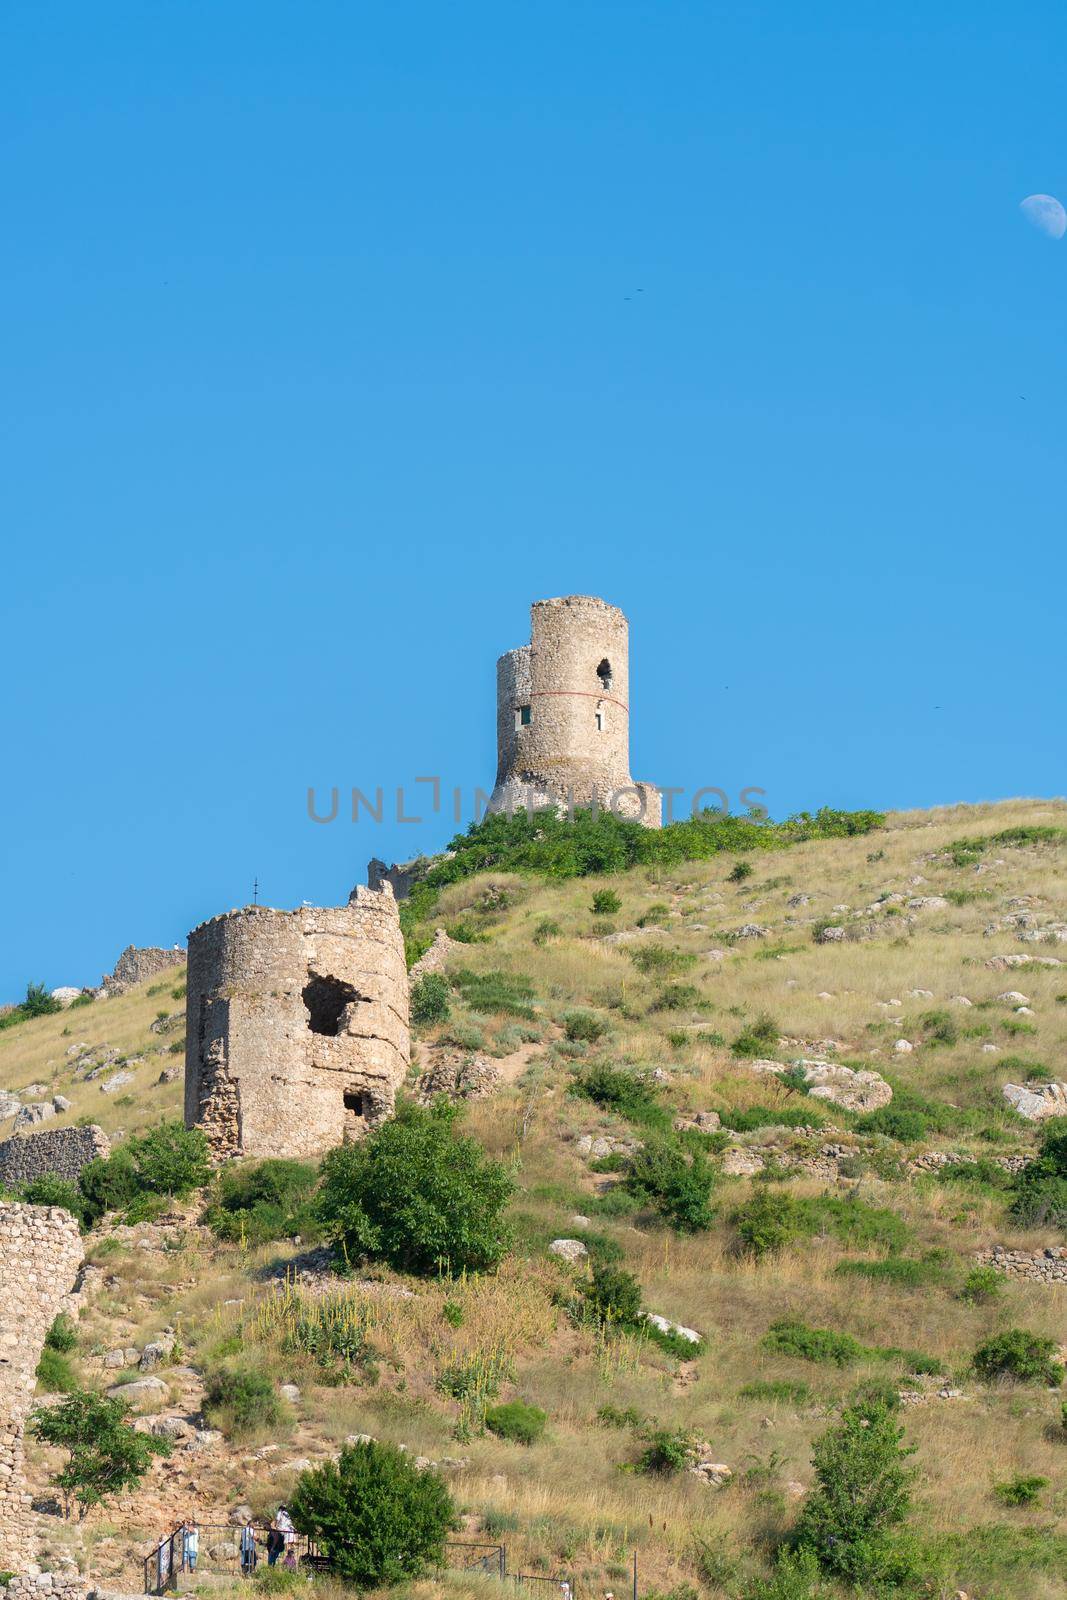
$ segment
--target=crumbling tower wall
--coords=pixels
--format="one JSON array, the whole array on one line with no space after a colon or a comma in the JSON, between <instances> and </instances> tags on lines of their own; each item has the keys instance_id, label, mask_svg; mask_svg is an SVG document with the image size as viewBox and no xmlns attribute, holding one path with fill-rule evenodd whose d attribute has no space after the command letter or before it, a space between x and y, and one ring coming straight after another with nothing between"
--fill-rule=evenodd
<instances>
[{"instance_id":1,"label":"crumbling tower wall","mask_svg":"<svg viewBox=\"0 0 1067 1600\"><path fill-rule=\"evenodd\" d=\"M3 1267L3 1293L0 1297L0 1570L21 1572L36 1559L36 1543L31 1506L23 1471L25 1422L33 1402L36 1369L48 1329L74 1284L83 1254L77 1223L70 1213L60 1208L0 1203L0 1261Z\"/></svg>"},{"instance_id":2,"label":"crumbling tower wall","mask_svg":"<svg viewBox=\"0 0 1067 1600\"><path fill-rule=\"evenodd\" d=\"M660 796L654 784L635 783L629 772L629 648L627 619L620 609L592 596L568 596L535 602L531 608L531 643L504 654L497 663L497 719L498 771L490 811L525 806L531 793L538 804L612 807L619 815L637 818L650 826L660 826Z\"/></svg>"},{"instance_id":3,"label":"crumbling tower wall","mask_svg":"<svg viewBox=\"0 0 1067 1600\"><path fill-rule=\"evenodd\" d=\"M361 1134L390 1116L409 1063L408 984L398 909L389 883L376 890L358 886L347 906L283 911L257 906L232 911L196 927L189 937L185 1095L185 1125L202 1127L218 1160L238 1155L310 1157Z\"/></svg>"}]
</instances>

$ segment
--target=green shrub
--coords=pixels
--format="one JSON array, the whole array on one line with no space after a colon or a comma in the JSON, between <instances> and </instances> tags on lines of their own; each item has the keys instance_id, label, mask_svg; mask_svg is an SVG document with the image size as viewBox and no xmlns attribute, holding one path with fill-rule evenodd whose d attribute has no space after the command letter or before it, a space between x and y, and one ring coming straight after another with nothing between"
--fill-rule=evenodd
<instances>
[{"instance_id":1,"label":"green shrub","mask_svg":"<svg viewBox=\"0 0 1067 1600\"><path fill-rule=\"evenodd\" d=\"M685 1233L702 1232L711 1225L713 1215L710 1201L715 1176L705 1156L699 1150L687 1158L677 1143L663 1138L649 1138L631 1159L625 1183L628 1191L641 1201L652 1205L672 1226Z\"/></svg>"},{"instance_id":2,"label":"green shrub","mask_svg":"<svg viewBox=\"0 0 1067 1600\"><path fill-rule=\"evenodd\" d=\"M442 1316L445 1322L453 1328L460 1328L465 1323L465 1315L462 1305L452 1300L446 1300L442 1307Z\"/></svg>"},{"instance_id":3,"label":"green shrub","mask_svg":"<svg viewBox=\"0 0 1067 1600\"><path fill-rule=\"evenodd\" d=\"M28 983L24 1000L18 1008L26 1019L55 1014L63 1009L60 1001L52 999L47 987L40 983Z\"/></svg>"},{"instance_id":4,"label":"green shrub","mask_svg":"<svg viewBox=\"0 0 1067 1600\"><path fill-rule=\"evenodd\" d=\"M572 1042L596 1043L608 1032L608 1025L603 1019L589 1012L583 1011L567 1012L563 1019L564 1032L567 1039Z\"/></svg>"},{"instance_id":5,"label":"green shrub","mask_svg":"<svg viewBox=\"0 0 1067 1600\"><path fill-rule=\"evenodd\" d=\"M821 1127L829 1120L813 1103L807 1103L802 1108L755 1106L740 1110L736 1109L720 1110L720 1120L724 1126L738 1133L751 1132L768 1126L797 1127Z\"/></svg>"},{"instance_id":6,"label":"green shrub","mask_svg":"<svg viewBox=\"0 0 1067 1600\"><path fill-rule=\"evenodd\" d=\"M736 862L728 875L728 880L735 883L741 883L752 877L754 869L750 863L744 860Z\"/></svg>"},{"instance_id":7,"label":"green shrub","mask_svg":"<svg viewBox=\"0 0 1067 1600\"><path fill-rule=\"evenodd\" d=\"M661 925L668 920L671 908L668 904L661 902L655 902L647 907L643 914L637 920L637 927L642 928Z\"/></svg>"},{"instance_id":8,"label":"green shrub","mask_svg":"<svg viewBox=\"0 0 1067 1600\"><path fill-rule=\"evenodd\" d=\"M606 1262L593 1264L591 1276L582 1289L585 1312L596 1323L625 1329L636 1328L640 1317L642 1296L641 1285L632 1273Z\"/></svg>"},{"instance_id":9,"label":"green shrub","mask_svg":"<svg viewBox=\"0 0 1067 1600\"><path fill-rule=\"evenodd\" d=\"M77 1376L66 1354L46 1344L39 1359L36 1370L36 1379L40 1392L70 1394L77 1390L78 1386Z\"/></svg>"},{"instance_id":10,"label":"green shrub","mask_svg":"<svg viewBox=\"0 0 1067 1600\"><path fill-rule=\"evenodd\" d=\"M433 1469L419 1470L410 1456L391 1445L371 1442L345 1446L337 1459L303 1472L287 1504L297 1531L313 1539L337 1576L361 1589L379 1588L422 1575L427 1569L444 1566L446 1537L458 1521L452 1498L441 1476Z\"/></svg>"},{"instance_id":11,"label":"green shrub","mask_svg":"<svg viewBox=\"0 0 1067 1600\"><path fill-rule=\"evenodd\" d=\"M532 938L532 942L539 947L547 943L549 939L561 936L563 931L560 923L554 919L541 919L535 928Z\"/></svg>"},{"instance_id":12,"label":"green shrub","mask_svg":"<svg viewBox=\"0 0 1067 1600\"><path fill-rule=\"evenodd\" d=\"M777 1049L780 1032L778 1024L768 1013L764 1012L759 1015L754 1022L747 1025L733 1042L732 1049L734 1055L743 1058L752 1058L765 1056L770 1052Z\"/></svg>"},{"instance_id":13,"label":"green shrub","mask_svg":"<svg viewBox=\"0 0 1067 1600\"><path fill-rule=\"evenodd\" d=\"M683 952L661 943L651 943L631 948L628 952L630 959L643 975L653 977L677 973L690 969L696 964L697 956L691 952Z\"/></svg>"},{"instance_id":14,"label":"green shrub","mask_svg":"<svg viewBox=\"0 0 1067 1600\"><path fill-rule=\"evenodd\" d=\"M316 1169L308 1164L285 1158L268 1158L263 1161L229 1165L219 1174L213 1199L203 1218L220 1239L242 1241L252 1245L294 1236L314 1237L319 1228L311 1205L311 1195L317 1179Z\"/></svg>"},{"instance_id":15,"label":"green shrub","mask_svg":"<svg viewBox=\"0 0 1067 1600\"><path fill-rule=\"evenodd\" d=\"M54 1319L45 1337L45 1348L64 1354L69 1354L77 1347L78 1337L74 1323L67 1313L61 1312Z\"/></svg>"},{"instance_id":16,"label":"green shrub","mask_svg":"<svg viewBox=\"0 0 1067 1600\"><path fill-rule=\"evenodd\" d=\"M756 1380L743 1385L739 1392L742 1398L766 1401L782 1401L800 1405L809 1403L813 1397L810 1388L806 1383L786 1380Z\"/></svg>"},{"instance_id":17,"label":"green shrub","mask_svg":"<svg viewBox=\"0 0 1067 1600\"><path fill-rule=\"evenodd\" d=\"M890 1256L883 1259L871 1260L843 1260L835 1268L835 1276L860 1277L902 1288L921 1288L943 1281L945 1268L937 1261L923 1260L900 1256Z\"/></svg>"},{"instance_id":18,"label":"green shrub","mask_svg":"<svg viewBox=\"0 0 1067 1600\"><path fill-rule=\"evenodd\" d=\"M449 999L450 991L448 981L440 974L428 973L418 979L412 987L410 1001L410 1019L416 1026L427 1026L448 1020L451 1013Z\"/></svg>"},{"instance_id":19,"label":"green shrub","mask_svg":"<svg viewBox=\"0 0 1067 1600\"><path fill-rule=\"evenodd\" d=\"M79 1177L86 1220L91 1226L107 1211L124 1211L140 1199L149 1196L181 1198L206 1183L211 1173L208 1143L201 1129L185 1129L182 1122L175 1119L161 1122L144 1134L131 1138L107 1158L96 1158L83 1169Z\"/></svg>"},{"instance_id":20,"label":"green shrub","mask_svg":"<svg viewBox=\"0 0 1067 1600\"><path fill-rule=\"evenodd\" d=\"M93 1226L108 1212L124 1212L138 1194L137 1174L130 1145L122 1145L108 1157L96 1157L83 1168L79 1176L79 1187L83 1201L83 1216L87 1226Z\"/></svg>"},{"instance_id":21,"label":"green shrub","mask_svg":"<svg viewBox=\"0 0 1067 1600\"><path fill-rule=\"evenodd\" d=\"M539 1407L517 1400L491 1407L485 1411L485 1424L490 1431L500 1437L527 1445L536 1443L544 1432L547 1421L547 1414Z\"/></svg>"},{"instance_id":22,"label":"green shrub","mask_svg":"<svg viewBox=\"0 0 1067 1600\"><path fill-rule=\"evenodd\" d=\"M993 1485L993 1492L996 1498L1009 1507L1028 1507L1036 1503L1044 1489L1048 1487L1049 1479L1035 1475L1027 1476L1016 1473L1011 1479Z\"/></svg>"},{"instance_id":23,"label":"green shrub","mask_svg":"<svg viewBox=\"0 0 1067 1600\"><path fill-rule=\"evenodd\" d=\"M68 1463L50 1482L62 1491L67 1507L73 1500L83 1513L109 1496L139 1485L154 1457L170 1455L171 1442L137 1430L127 1420L127 1408L120 1400L87 1390L75 1390L58 1404L33 1411L27 1431L40 1442L67 1450Z\"/></svg>"},{"instance_id":24,"label":"green shrub","mask_svg":"<svg viewBox=\"0 0 1067 1600\"><path fill-rule=\"evenodd\" d=\"M259 1369L244 1365L218 1369L207 1378L204 1401L205 1411L213 1426L217 1426L229 1437L238 1439L277 1430L287 1418L287 1411L270 1378Z\"/></svg>"},{"instance_id":25,"label":"green shrub","mask_svg":"<svg viewBox=\"0 0 1067 1600\"><path fill-rule=\"evenodd\" d=\"M1056 1387L1063 1381L1064 1369L1055 1358L1057 1347L1056 1342L1015 1327L991 1338L978 1347L973 1358L973 1367L979 1377L990 1382L1005 1378L1026 1383L1041 1383Z\"/></svg>"},{"instance_id":26,"label":"green shrub","mask_svg":"<svg viewBox=\"0 0 1067 1600\"><path fill-rule=\"evenodd\" d=\"M622 1070L603 1064L597 1064L584 1069L570 1084L570 1093L580 1096L635 1123L667 1129L670 1125L669 1115L660 1102L657 1087L648 1074Z\"/></svg>"},{"instance_id":27,"label":"green shrub","mask_svg":"<svg viewBox=\"0 0 1067 1600\"><path fill-rule=\"evenodd\" d=\"M693 1444L691 1436L686 1431L659 1429L647 1433L645 1447L641 1452L635 1466L637 1472L648 1475L672 1475L685 1469L692 1458Z\"/></svg>"},{"instance_id":28,"label":"green shrub","mask_svg":"<svg viewBox=\"0 0 1067 1600\"><path fill-rule=\"evenodd\" d=\"M1011 1213L1025 1226L1067 1228L1067 1117L1050 1118L1045 1125L1038 1157L1014 1177Z\"/></svg>"},{"instance_id":29,"label":"green shrub","mask_svg":"<svg viewBox=\"0 0 1067 1600\"><path fill-rule=\"evenodd\" d=\"M487 1270L497 1266L510 1240L502 1215L515 1186L503 1164L487 1156L475 1140L456 1131L457 1109L440 1098L428 1110L407 1104L365 1140L330 1151L324 1161L316 1211L341 1264L365 1257L384 1260L399 1270L421 1274Z\"/></svg>"},{"instance_id":30,"label":"green shrub","mask_svg":"<svg viewBox=\"0 0 1067 1600\"><path fill-rule=\"evenodd\" d=\"M42 1206L57 1206L67 1210L84 1226L86 1209L83 1195L77 1184L52 1173L47 1173L34 1178L21 1187L21 1198L25 1203Z\"/></svg>"},{"instance_id":31,"label":"green shrub","mask_svg":"<svg viewBox=\"0 0 1067 1600\"><path fill-rule=\"evenodd\" d=\"M804 1209L796 1199L787 1193L762 1188L733 1213L731 1220L736 1231L740 1249L758 1259L766 1255L776 1253L808 1231Z\"/></svg>"},{"instance_id":32,"label":"green shrub","mask_svg":"<svg viewBox=\"0 0 1067 1600\"><path fill-rule=\"evenodd\" d=\"M903 1143L916 1143L927 1137L928 1127L927 1119L920 1111L888 1105L860 1116L855 1125L858 1132L880 1134Z\"/></svg>"},{"instance_id":33,"label":"green shrub","mask_svg":"<svg viewBox=\"0 0 1067 1600\"><path fill-rule=\"evenodd\" d=\"M485 1015L502 1014L530 1020L536 1015L531 1003L534 993L533 985L527 977L498 970L481 973L464 970L455 975L453 982L472 1011Z\"/></svg>"},{"instance_id":34,"label":"green shrub","mask_svg":"<svg viewBox=\"0 0 1067 1600\"><path fill-rule=\"evenodd\" d=\"M958 1042L958 1031L956 1021L951 1013L941 1010L933 1010L923 1014L920 1020L924 1031L925 1040L928 1044L951 1046Z\"/></svg>"},{"instance_id":35,"label":"green shrub","mask_svg":"<svg viewBox=\"0 0 1067 1600\"><path fill-rule=\"evenodd\" d=\"M997 1299L1003 1294L1004 1284L1002 1275L992 1266L976 1266L968 1272L959 1292L960 1299L971 1304L987 1304Z\"/></svg>"},{"instance_id":36,"label":"green shrub","mask_svg":"<svg viewBox=\"0 0 1067 1600\"><path fill-rule=\"evenodd\" d=\"M700 990L694 985L673 983L664 985L649 1007L651 1013L666 1011L690 1010L698 1006L701 1000Z\"/></svg>"},{"instance_id":37,"label":"green shrub","mask_svg":"<svg viewBox=\"0 0 1067 1600\"><path fill-rule=\"evenodd\" d=\"M782 1319L772 1324L763 1341L765 1347L778 1353L817 1362L829 1362L842 1366L868 1355L867 1349L851 1336L826 1329L813 1328L801 1321L793 1319Z\"/></svg>"},{"instance_id":38,"label":"green shrub","mask_svg":"<svg viewBox=\"0 0 1067 1600\"><path fill-rule=\"evenodd\" d=\"M906 1546L902 1546L893 1532L905 1523L910 1505L910 1484L916 1473L904 1463L913 1451L902 1444L903 1432L893 1411L876 1401L847 1406L838 1422L815 1444L812 1457L817 1484L806 1501L794 1535L798 1549L810 1551L826 1573L850 1583L897 1582L912 1575Z\"/></svg>"},{"instance_id":39,"label":"green shrub","mask_svg":"<svg viewBox=\"0 0 1067 1600\"><path fill-rule=\"evenodd\" d=\"M830 1592L820 1580L820 1568L815 1556L809 1549L794 1550L782 1549L778 1555L773 1575L768 1580L756 1579L743 1590L744 1600L825 1600L829 1600Z\"/></svg>"},{"instance_id":40,"label":"green shrub","mask_svg":"<svg viewBox=\"0 0 1067 1600\"><path fill-rule=\"evenodd\" d=\"M594 892L590 909L596 916L611 916L616 914L621 910L622 902L616 891L609 889Z\"/></svg>"}]
</instances>

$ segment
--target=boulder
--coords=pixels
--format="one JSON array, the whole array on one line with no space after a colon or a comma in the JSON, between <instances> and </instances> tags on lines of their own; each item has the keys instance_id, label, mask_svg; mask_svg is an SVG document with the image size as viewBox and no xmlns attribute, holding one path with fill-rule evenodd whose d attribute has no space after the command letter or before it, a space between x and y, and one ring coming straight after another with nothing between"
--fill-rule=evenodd
<instances>
[{"instance_id":1,"label":"boulder","mask_svg":"<svg viewBox=\"0 0 1067 1600\"><path fill-rule=\"evenodd\" d=\"M833 925L828 925L819 929L815 942L819 944L826 944L845 941L846 931L843 926Z\"/></svg>"},{"instance_id":2,"label":"boulder","mask_svg":"<svg viewBox=\"0 0 1067 1600\"><path fill-rule=\"evenodd\" d=\"M894 1042L894 1053L900 1055L912 1053L914 1049L914 1045L905 1038L900 1038Z\"/></svg>"},{"instance_id":3,"label":"boulder","mask_svg":"<svg viewBox=\"0 0 1067 1600\"><path fill-rule=\"evenodd\" d=\"M892 1099L892 1088L877 1072L866 1070L854 1070L832 1062L803 1060L796 1064L803 1070L811 1098L827 1101L849 1111L864 1112L873 1111L889 1104Z\"/></svg>"},{"instance_id":4,"label":"boulder","mask_svg":"<svg viewBox=\"0 0 1067 1600\"><path fill-rule=\"evenodd\" d=\"M53 1102L35 1101L20 1107L15 1116L13 1131L17 1131L22 1128L37 1125L52 1119L56 1116L56 1110Z\"/></svg>"},{"instance_id":5,"label":"boulder","mask_svg":"<svg viewBox=\"0 0 1067 1600\"><path fill-rule=\"evenodd\" d=\"M50 991L50 998L65 1008L69 1006L74 1000L79 998L82 992L80 988L69 986L60 986Z\"/></svg>"},{"instance_id":6,"label":"boulder","mask_svg":"<svg viewBox=\"0 0 1067 1600\"><path fill-rule=\"evenodd\" d=\"M20 1108L21 1102L17 1096L9 1091L0 1090L0 1121L16 1115Z\"/></svg>"},{"instance_id":7,"label":"boulder","mask_svg":"<svg viewBox=\"0 0 1067 1600\"><path fill-rule=\"evenodd\" d=\"M672 1321L660 1315L643 1310L640 1314L642 1320L646 1321L662 1333L667 1333L675 1335L690 1343L697 1345L701 1343L701 1335L693 1329Z\"/></svg>"},{"instance_id":8,"label":"boulder","mask_svg":"<svg viewBox=\"0 0 1067 1600\"><path fill-rule=\"evenodd\" d=\"M588 1257L588 1250L584 1243L576 1239L559 1238L552 1241L548 1247L550 1253L568 1262L573 1263Z\"/></svg>"},{"instance_id":9,"label":"boulder","mask_svg":"<svg viewBox=\"0 0 1067 1600\"><path fill-rule=\"evenodd\" d=\"M71 1109L72 1103L68 1098L62 1095L55 1095L52 1101L53 1107L57 1114L62 1114Z\"/></svg>"},{"instance_id":10,"label":"boulder","mask_svg":"<svg viewBox=\"0 0 1067 1600\"><path fill-rule=\"evenodd\" d=\"M1029 1121L1041 1121L1051 1117L1067 1115L1067 1083L1060 1081L1053 1081L1043 1084L1030 1083L1024 1086L1009 1083L1004 1085L1002 1091L1003 1096L1020 1116Z\"/></svg>"},{"instance_id":11,"label":"boulder","mask_svg":"<svg viewBox=\"0 0 1067 1600\"><path fill-rule=\"evenodd\" d=\"M110 1397L125 1400L134 1406L150 1401L156 1401L167 1393L167 1384L157 1377L148 1376L127 1383L115 1384L106 1391Z\"/></svg>"},{"instance_id":12,"label":"boulder","mask_svg":"<svg viewBox=\"0 0 1067 1600\"><path fill-rule=\"evenodd\" d=\"M290 1383L280 1385L279 1392L282 1397L289 1402L294 1404L300 1399L301 1391L297 1385Z\"/></svg>"},{"instance_id":13,"label":"boulder","mask_svg":"<svg viewBox=\"0 0 1067 1600\"><path fill-rule=\"evenodd\" d=\"M134 1082L134 1076L132 1072L119 1070L99 1085L101 1092L109 1095Z\"/></svg>"}]
</instances>

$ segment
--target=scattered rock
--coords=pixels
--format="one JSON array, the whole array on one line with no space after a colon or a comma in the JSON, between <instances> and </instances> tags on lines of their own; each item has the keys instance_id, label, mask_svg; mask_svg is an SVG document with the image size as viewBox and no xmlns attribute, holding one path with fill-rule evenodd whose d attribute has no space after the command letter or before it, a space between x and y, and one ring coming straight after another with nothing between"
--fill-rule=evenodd
<instances>
[{"instance_id":1,"label":"scattered rock","mask_svg":"<svg viewBox=\"0 0 1067 1600\"><path fill-rule=\"evenodd\" d=\"M149 1376L129 1382L111 1386L107 1391L109 1397L122 1399L136 1405L152 1400L157 1400L167 1392L167 1384L158 1377Z\"/></svg>"},{"instance_id":2,"label":"scattered rock","mask_svg":"<svg viewBox=\"0 0 1067 1600\"><path fill-rule=\"evenodd\" d=\"M827 925L819 928L814 941L819 944L826 944L845 941L846 931L843 926L833 925Z\"/></svg>"},{"instance_id":3,"label":"scattered rock","mask_svg":"<svg viewBox=\"0 0 1067 1600\"><path fill-rule=\"evenodd\" d=\"M687 1468L688 1473L703 1481L709 1487L720 1488L730 1481L733 1475L732 1469L724 1464L701 1460L694 1463Z\"/></svg>"},{"instance_id":4,"label":"scattered rock","mask_svg":"<svg viewBox=\"0 0 1067 1600\"><path fill-rule=\"evenodd\" d=\"M1028 997L1018 991L1010 990L1002 993L996 996L996 1000L1000 1003L1011 1004L1016 1006L1021 1005L1028 1005L1029 1001Z\"/></svg>"},{"instance_id":5,"label":"scattered rock","mask_svg":"<svg viewBox=\"0 0 1067 1600\"><path fill-rule=\"evenodd\" d=\"M894 1053L900 1055L912 1053L914 1050L914 1046L911 1042L904 1038L900 1038L894 1042Z\"/></svg>"},{"instance_id":6,"label":"scattered rock","mask_svg":"<svg viewBox=\"0 0 1067 1600\"><path fill-rule=\"evenodd\" d=\"M80 988L69 986L60 986L50 991L50 998L58 1003L64 1008L68 1007L74 1000L79 998L82 992Z\"/></svg>"},{"instance_id":7,"label":"scattered rock","mask_svg":"<svg viewBox=\"0 0 1067 1600\"><path fill-rule=\"evenodd\" d=\"M866 1112L875 1110L889 1104L892 1099L892 1088L877 1072L866 1070L857 1071L832 1062L803 1060L795 1064L802 1068L812 1098L824 1100L850 1111Z\"/></svg>"},{"instance_id":8,"label":"scattered rock","mask_svg":"<svg viewBox=\"0 0 1067 1600\"><path fill-rule=\"evenodd\" d=\"M587 1257L588 1253L586 1245L577 1239L560 1238L551 1242L548 1248L550 1253L568 1262L576 1262Z\"/></svg>"},{"instance_id":9,"label":"scattered rock","mask_svg":"<svg viewBox=\"0 0 1067 1600\"><path fill-rule=\"evenodd\" d=\"M1067 1082L1053 1081L1043 1084L1032 1083L1024 1086L1009 1083L1003 1086L1002 1094L1017 1113L1028 1121L1040 1121L1050 1117L1067 1115Z\"/></svg>"},{"instance_id":10,"label":"scattered rock","mask_svg":"<svg viewBox=\"0 0 1067 1600\"><path fill-rule=\"evenodd\" d=\"M660 1315L643 1310L640 1314L642 1319L648 1322L662 1333L675 1335L690 1343L698 1346L701 1342L701 1335L692 1329L672 1321Z\"/></svg>"},{"instance_id":11,"label":"scattered rock","mask_svg":"<svg viewBox=\"0 0 1067 1600\"><path fill-rule=\"evenodd\" d=\"M37 1101L21 1106L16 1114L12 1130L16 1132L21 1128L36 1125L52 1119L56 1116L56 1108L52 1102Z\"/></svg>"},{"instance_id":12,"label":"scattered rock","mask_svg":"<svg viewBox=\"0 0 1067 1600\"><path fill-rule=\"evenodd\" d=\"M412 984L425 975L442 971L452 953L460 947L459 943L451 938L443 927L439 927L435 931L431 945L413 965L409 973L409 980Z\"/></svg>"},{"instance_id":13,"label":"scattered rock","mask_svg":"<svg viewBox=\"0 0 1067 1600\"><path fill-rule=\"evenodd\" d=\"M676 1117L673 1124L676 1131L683 1131L692 1130L704 1132L710 1132L719 1129L721 1122L719 1113L712 1111L700 1111L689 1115L682 1114Z\"/></svg>"},{"instance_id":14,"label":"scattered rock","mask_svg":"<svg viewBox=\"0 0 1067 1600\"><path fill-rule=\"evenodd\" d=\"M287 1401L294 1404L300 1400L301 1392L297 1385L290 1383L280 1385L279 1392L282 1397Z\"/></svg>"},{"instance_id":15,"label":"scattered rock","mask_svg":"<svg viewBox=\"0 0 1067 1600\"><path fill-rule=\"evenodd\" d=\"M132 1072L121 1070L99 1084L100 1092L110 1095L129 1084L134 1082L134 1076Z\"/></svg>"},{"instance_id":16,"label":"scattered rock","mask_svg":"<svg viewBox=\"0 0 1067 1600\"><path fill-rule=\"evenodd\" d=\"M489 1058L479 1055L469 1056L458 1050L438 1049L433 1052L432 1062L420 1077L417 1087L417 1097L421 1103L428 1104L441 1093L454 1102L483 1099L492 1094L500 1082L500 1068Z\"/></svg>"},{"instance_id":17,"label":"scattered rock","mask_svg":"<svg viewBox=\"0 0 1067 1600\"><path fill-rule=\"evenodd\" d=\"M733 941L740 941L764 938L771 932L770 928L754 923L747 923L729 935Z\"/></svg>"},{"instance_id":18,"label":"scattered rock","mask_svg":"<svg viewBox=\"0 0 1067 1600\"><path fill-rule=\"evenodd\" d=\"M57 1094L53 1098L52 1103L53 1107L57 1114L62 1114L71 1109L72 1103L69 1099L62 1095Z\"/></svg>"}]
</instances>

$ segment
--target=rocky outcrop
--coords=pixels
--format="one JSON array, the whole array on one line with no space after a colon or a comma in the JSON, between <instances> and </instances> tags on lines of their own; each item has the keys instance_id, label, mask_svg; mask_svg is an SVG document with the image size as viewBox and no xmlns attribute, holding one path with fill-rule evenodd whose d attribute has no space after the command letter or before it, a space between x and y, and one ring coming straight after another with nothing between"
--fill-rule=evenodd
<instances>
[{"instance_id":1,"label":"rocky outcrop","mask_svg":"<svg viewBox=\"0 0 1067 1600\"><path fill-rule=\"evenodd\" d=\"M417 1097L425 1105L441 1094L455 1102L487 1098L498 1086L501 1076L499 1067L489 1058L479 1055L466 1055L460 1050L438 1050L433 1052L433 1060L418 1080Z\"/></svg>"},{"instance_id":2,"label":"rocky outcrop","mask_svg":"<svg viewBox=\"0 0 1067 1600\"><path fill-rule=\"evenodd\" d=\"M112 973L103 975L102 986L108 995L119 995L136 985L184 963L186 959L185 949L177 945L169 949L157 947L135 947L131 945L120 954Z\"/></svg>"},{"instance_id":3,"label":"rocky outcrop","mask_svg":"<svg viewBox=\"0 0 1067 1600\"><path fill-rule=\"evenodd\" d=\"M1057 1245L1035 1252L1008 1249L1004 1246L997 1245L976 1255L976 1260L981 1265L991 1266L1009 1276L1046 1284L1067 1283L1067 1247Z\"/></svg>"},{"instance_id":4,"label":"rocky outcrop","mask_svg":"<svg viewBox=\"0 0 1067 1600\"><path fill-rule=\"evenodd\" d=\"M1044 1084L1030 1083L1024 1086L1010 1083L1003 1085L1002 1095L1019 1115L1029 1121L1041 1121L1054 1116L1067 1115L1067 1082L1053 1081Z\"/></svg>"}]
</instances>

